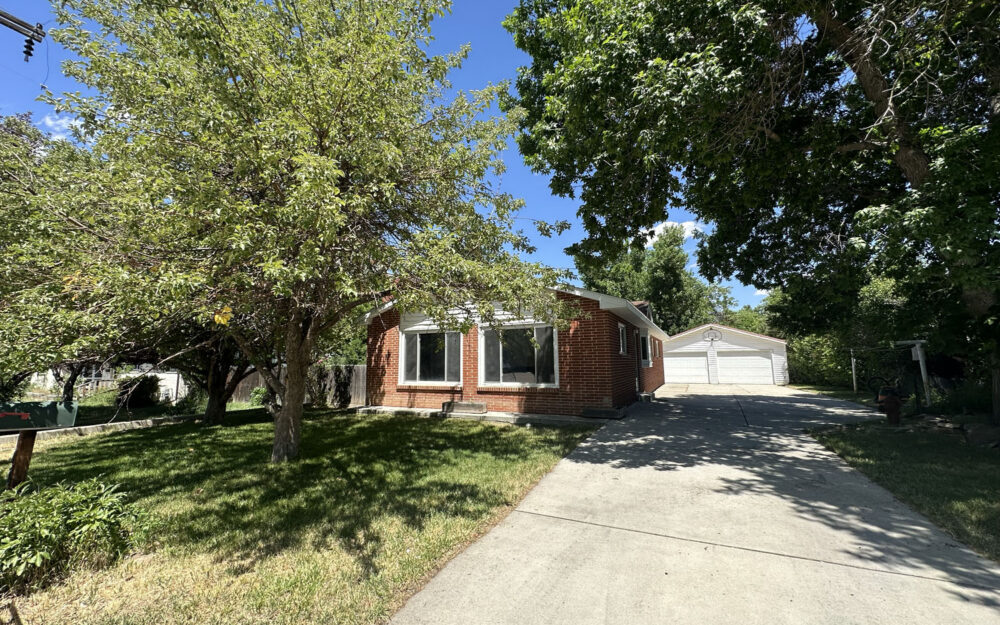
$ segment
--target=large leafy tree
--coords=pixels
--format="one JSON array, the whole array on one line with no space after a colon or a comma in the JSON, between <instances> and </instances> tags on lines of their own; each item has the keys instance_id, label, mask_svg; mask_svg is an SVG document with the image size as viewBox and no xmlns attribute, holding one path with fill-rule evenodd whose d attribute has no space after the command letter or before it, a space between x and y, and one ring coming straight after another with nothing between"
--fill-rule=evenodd
<instances>
[{"instance_id":1,"label":"large leafy tree","mask_svg":"<svg viewBox=\"0 0 1000 625\"><path fill-rule=\"evenodd\" d=\"M650 247L632 247L610 262L601 263L602 258L585 255L576 256L575 261L579 275L586 288L632 300L645 300L652 304L655 320L667 333L673 334L710 321L725 323L734 302L727 287L703 282L688 268L689 257L683 246L685 233L681 227L664 227Z\"/></svg>"},{"instance_id":2,"label":"large leafy tree","mask_svg":"<svg viewBox=\"0 0 1000 625\"><path fill-rule=\"evenodd\" d=\"M419 309L444 320L455 307L474 307L491 323L495 302L544 317L557 313L555 298L544 287L555 282L556 273L518 259L528 240L510 228L520 202L494 188L503 164L496 158L515 121L487 116L502 85L446 99L448 72L462 61L465 50L445 57L427 54L431 20L448 8L446 2L433 0L259 2L255 0L166 1L67 0L58 11L62 25L52 36L80 57L64 69L97 95L52 97L57 106L82 120L82 135L103 167L87 179L79 220L112 243L128 269L129 285L113 273L106 278L127 293L155 294L167 315L179 314L226 330L280 399L271 459L279 463L297 456L308 366L323 335L360 309L394 297L402 310ZM287 373L281 378L270 368L272 354L279 354Z\"/></svg>"},{"instance_id":3,"label":"large leafy tree","mask_svg":"<svg viewBox=\"0 0 1000 625\"><path fill-rule=\"evenodd\" d=\"M590 236L576 247L583 253L612 255L622 240L642 237L671 205L682 204L716 227L700 248L700 265L708 276L733 276L764 289L778 287L802 305L800 313L820 322L850 315L869 276L892 278L910 300L922 299L925 310L941 320L929 325L992 359L1000 419L1000 242L998 218L1000 199L1000 5L982 0L679 0L667 3L633 0L524 0L505 24L533 61L518 75L518 102L526 111L519 145L529 164L552 175L552 190L567 195L580 191L582 217ZM899 328L910 335L924 328Z\"/></svg>"}]
</instances>

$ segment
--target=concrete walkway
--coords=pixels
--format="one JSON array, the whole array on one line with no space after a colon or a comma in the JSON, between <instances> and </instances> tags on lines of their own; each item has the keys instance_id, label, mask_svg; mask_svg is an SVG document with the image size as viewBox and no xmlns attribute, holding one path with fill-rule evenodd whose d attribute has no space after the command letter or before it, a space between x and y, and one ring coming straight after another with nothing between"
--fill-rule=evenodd
<instances>
[{"instance_id":1,"label":"concrete walkway","mask_svg":"<svg viewBox=\"0 0 1000 625\"><path fill-rule=\"evenodd\" d=\"M661 387L653 404L644 405L623 421L609 423L560 463L501 524L453 560L392 619L395 625L567 624L735 624L1000 624L1000 567L960 545L802 433L803 426L870 418L872 413L853 404L781 387L681 386Z\"/></svg>"}]
</instances>

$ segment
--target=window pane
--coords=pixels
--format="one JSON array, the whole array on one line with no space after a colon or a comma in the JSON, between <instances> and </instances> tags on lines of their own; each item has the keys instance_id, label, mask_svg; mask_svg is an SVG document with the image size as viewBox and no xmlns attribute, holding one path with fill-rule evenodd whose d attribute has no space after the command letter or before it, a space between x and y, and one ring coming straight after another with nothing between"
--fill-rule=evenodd
<instances>
[{"instance_id":1,"label":"window pane","mask_svg":"<svg viewBox=\"0 0 1000 625\"><path fill-rule=\"evenodd\" d=\"M504 338L502 356L503 382L536 383L535 368L535 351L531 341L532 330L528 329L512 329L504 332Z\"/></svg>"},{"instance_id":2,"label":"window pane","mask_svg":"<svg viewBox=\"0 0 1000 625\"><path fill-rule=\"evenodd\" d=\"M619 329L620 353L627 353L627 338L626 329L624 326L620 326Z\"/></svg>"},{"instance_id":3,"label":"window pane","mask_svg":"<svg viewBox=\"0 0 1000 625\"><path fill-rule=\"evenodd\" d=\"M447 362L447 381L456 382L461 382L461 334L453 332L447 334L446 340Z\"/></svg>"},{"instance_id":4,"label":"window pane","mask_svg":"<svg viewBox=\"0 0 1000 625\"><path fill-rule=\"evenodd\" d=\"M482 356L484 364L484 381L489 382L501 382L500 367L500 345L497 332L493 330L488 330L484 332L484 353Z\"/></svg>"},{"instance_id":5,"label":"window pane","mask_svg":"<svg viewBox=\"0 0 1000 625\"><path fill-rule=\"evenodd\" d=\"M417 375L418 349L419 334L404 334L405 346L405 357L404 380L409 381L417 381Z\"/></svg>"},{"instance_id":6,"label":"window pane","mask_svg":"<svg viewBox=\"0 0 1000 625\"><path fill-rule=\"evenodd\" d=\"M536 340L539 345L536 356L537 382L550 384L555 382L554 350L553 327L540 327L535 329L535 336Z\"/></svg>"},{"instance_id":7,"label":"window pane","mask_svg":"<svg viewBox=\"0 0 1000 625\"><path fill-rule=\"evenodd\" d=\"M419 375L421 381L445 381L445 333L426 334L420 334L420 364Z\"/></svg>"},{"instance_id":8,"label":"window pane","mask_svg":"<svg viewBox=\"0 0 1000 625\"><path fill-rule=\"evenodd\" d=\"M643 360L649 360L649 348L648 337L642 337L640 342L641 346L641 356Z\"/></svg>"}]
</instances>

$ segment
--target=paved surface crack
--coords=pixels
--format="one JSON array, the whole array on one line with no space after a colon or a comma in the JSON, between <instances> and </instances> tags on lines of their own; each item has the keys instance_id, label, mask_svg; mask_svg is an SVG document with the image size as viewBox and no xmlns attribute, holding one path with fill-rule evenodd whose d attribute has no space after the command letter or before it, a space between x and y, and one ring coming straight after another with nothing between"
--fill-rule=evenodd
<instances>
[{"instance_id":1,"label":"paved surface crack","mask_svg":"<svg viewBox=\"0 0 1000 625\"><path fill-rule=\"evenodd\" d=\"M791 554L691 538L588 521L584 521L560 516L518 509L513 512L567 522L644 535L679 541L759 554L860 570L888 575L892 575L950 584L962 587L981 590L993 591L1000 590L999 588L946 578L894 571Z\"/></svg>"}]
</instances>

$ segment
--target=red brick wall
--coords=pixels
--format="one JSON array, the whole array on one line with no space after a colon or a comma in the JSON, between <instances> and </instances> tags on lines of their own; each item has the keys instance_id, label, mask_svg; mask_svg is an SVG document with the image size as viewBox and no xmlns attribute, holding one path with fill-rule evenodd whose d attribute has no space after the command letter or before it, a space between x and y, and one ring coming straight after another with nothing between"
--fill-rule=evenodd
<instances>
[{"instance_id":1,"label":"red brick wall","mask_svg":"<svg viewBox=\"0 0 1000 625\"><path fill-rule=\"evenodd\" d=\"M663 358L662 353L663 345L662 341L654 337L650 337L650 358L651 366L642 368L641 389L645 392L651 392L663 384L665 380Z\"/></svg>"},{"instance_id":2,"label":"red brick wall","mask_svg":"<svg viewBox=\"0 0 1000 625\"><path fill-rule=\"evenodd\" d=\"M398 384L399 350L399 315L393 308L372 321L368 328L368 405L440 409L444 401L472 401L485 403L489 411L559 414L579 414L587 408L606 408L627 406L636 399L635 385L637 349L633 325L628 324L629 354L619 355L618 323L622 321L607 311L600 310L597 301L560 293L559 298L573 300L585 314L571 322L569 329L558 332L559 388L480 387L478 379L478 329L474 328L462 338L463 376L462 387L455 388ZM662 361L658 369L662 381Z\"/></svg>"}]
</instances>

